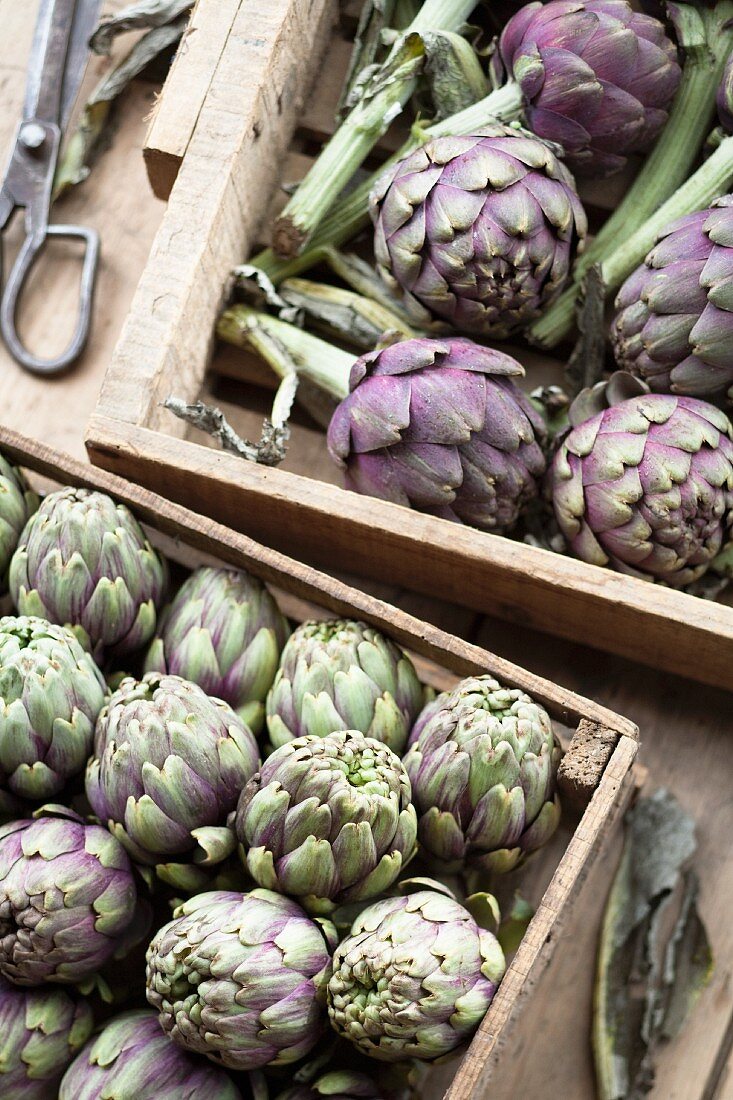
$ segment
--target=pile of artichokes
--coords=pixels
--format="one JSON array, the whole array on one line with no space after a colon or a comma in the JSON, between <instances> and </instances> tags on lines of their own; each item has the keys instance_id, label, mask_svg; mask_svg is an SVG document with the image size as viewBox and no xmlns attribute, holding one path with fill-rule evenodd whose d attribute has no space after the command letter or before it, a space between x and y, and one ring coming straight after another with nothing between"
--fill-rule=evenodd
<instances>
[{"instance_id":1,"label":"pile of artichokes","mask_svg":"<svg viewBox=\"0 0 733 1100\"><path fill-rule=\"evenodd\" d=\"M0 459L8 492L0 501L12 607L0 622L0 1039L0 1095L4 1100L209 1098L359 1096L407 1100L415 1094L417 1067L456 1052L469 1041L486 1013L506 968L494 898L473 889L519 864L552 835L560 815L555 782L559 751L548 713L528 697L485 676L475 677L436 697L420 680L411 658L396 642L365 623L343 619L289 624L269 591L255 577L235 570L202 565L172 588L168 565L129 510L103 494L69 487L35 499L21 473ZM406 878L415 867L435 877Z\"/></svg>"},{"instance_id":2,"label":"pile of artichokes","mask_svg":"<svg viewBox=\"0 0 733 1100\"><path fill-rule=\"evenodd\" d=\"M733 428L727 414L733 399L733 198L733 182L733 0L697 5L632 5L626 0L551 0L525 3L500 27L501 15L459 0L424 1L413 24L357 43L343 102L343 122L274 225L273 245L235 273L265 288L269 312L234 302L219 321L219 337L257 350L283 379L300 374L307 408L316 385L336 404L327 429L327 451L343 472L345 488L493 533L508 534L644 579L712 594L733 578ZM577 308L588 308L564 393L549 395L558 377L550 373L530 397L520 389L533 344L570 353ZM344 288L292 279L325 259L337 276L367 298L363 318L380 309L384 333L355 337L356 325L336 321ZM409 138L370 179L343 186L390 124L412 104L417 122ZM578 192L575 181L611 177L624 170L628 179L615 212L590 233L582 196L597 204L599 189ZM498 34L489 58L460 37L469 7L472 21ZM598 408L577 392L611 378L618 368L642 384L610 387ZM334 249L366 228L374 267ZM291 323L297 306L299 322L332 332L341 349ZM600 330L603 303L617 292L608 341ZM348 306L359 316L358 296L352 292ZM494 345L510 337L512 355Z\"/></svg>"}]
</instances>

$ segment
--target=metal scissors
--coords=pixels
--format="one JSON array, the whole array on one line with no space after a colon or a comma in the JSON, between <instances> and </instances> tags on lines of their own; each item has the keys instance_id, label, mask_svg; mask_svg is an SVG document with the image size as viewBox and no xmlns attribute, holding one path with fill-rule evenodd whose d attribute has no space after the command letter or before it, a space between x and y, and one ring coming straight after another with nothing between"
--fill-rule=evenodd
<instances>
[{"instance_id":1,"label":"metal scissors","mask_svg":"<svg viewBox=\"0 0 733 1100\"><path fill-rule=\"evenodd\" d=\"M88 338L93 294L99 251L99 237L94 229L64 224L48 224L52 190L62 136L81 83L89 53L89 39L97 24L101 0L41 0L29 62L25 104L0 194L0 233L6 228L15 209L24 208L26 236L8 277L0 305L0 331L13 358L27 370L40 375L54 375L64 370L78 357ZM75 331L67 348L55 358L41 360L27 350L16 331L19 299L29 273L49 236L57 238L75 238L84 242L85 250L81 278L79 311Z\"/></svg>"}]
</instances>

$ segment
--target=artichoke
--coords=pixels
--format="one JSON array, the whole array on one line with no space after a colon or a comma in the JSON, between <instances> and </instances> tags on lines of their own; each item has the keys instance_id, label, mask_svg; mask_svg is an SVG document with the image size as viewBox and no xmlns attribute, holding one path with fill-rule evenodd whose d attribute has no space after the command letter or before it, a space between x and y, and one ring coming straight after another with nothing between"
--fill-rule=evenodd
<instances>
[{"instance_id":1,"label":"artichoke","mask_svg":"<svg viewBox=\"0 0 733 1100\"><path fill-rule=\"evenodd\" d=\"M259 765L258 747L250 730L225 702L208 697L200 687L179 677L147 673L141 682L127 677L100 714L95 732L94 753L87 766L86 791L91 807L138 863L155 865L175 856L175 862L217 863L232 851L235 841L225 824L228 814L235 809L240 792Z\"/></svg>"},{"instance_id":2,"label":"artichoke","mask_svg":"<svg viewBox=\"0 0 733 1100\"><path fill-rule=\"evenodd\" d=\"M114 953L137 914L136 886L128 857L118 841L99 825L90 825L69 811L59 807L54 816L46 812L36 820L19 820L0 827L0 973L18 985L35 986L47 982L74 983L95 974Z\"/></svg>"},{"instance_id":3,"label":"artichoke","mask_svg":"<svg viewBox=\"0 0 733 1100\"><path fill-rule=\"evenodd\" d=\"M544 845L559 824L560 806L554 790L559 753L548 713L520 690L503 687L489 675L466 678L434 708L405 757L404 764L412 784L413 798L418 814L418 837L425 856L458 871L465 863L477 870L503 872L513 869L526 854Z\"/></svg>"},{"instance_id":4,"label":"artichoke","mask_svg":"<svg viewBox=\"0 0 733 1100\"><path fill-rule=\"evenodd\" d=\"M333 974L328 984L328 1009L333 1027L365 1053L380 1060L397 1061L411 1057L428 1061L443 1057L469 1039L485 1015L506 968L502 950L494 934L479 927L469 912L451 897L428 888L408 896L381 900L363 910L334 954Z\"/></svg>"},{"instance_id":5,"label":"artichoke","mask_svg":"<svg viewBox=\"0 0 733 1100\"><path fill-rule=\"evenodd\" d=\"M22 531L31 515L37 510L39 503L37 495L30 489L22 472L10 464L0 453L0 592L4 591L9 565Z\"/></svg>"},{"instance_id":6,"label":"artichoke","mask_svg":"<svg viewBox=\"0 0 733 1100\"><path fill-rule=\"evenodd\" d=\"M565 161L575 173L605 177L624 168L629 154L647 151L661 130L681 76L676 50L659 20L634 11L626 0L551 0L547 3L527 3L509 20L501 36L499 50L503 66L522 92L526 122L535 135L563 146Z\"/></svg>"},{"instance_id":7,"label":"artichoke","mask_svg":"<svg viewBox=\"0 0 733 1100\"><path fill-rule=\"evenodd\" d=\"M523 368L510 355L461 339L444 340L414 339L374 351L356 360L351 373L351 393L338 405L328 428L328 448L333 459L346 470L346 488L420 509L448 519L499 532L511 530L525 506L538 494L538 483L546 468L543 451L544 425L528 399L510 377L523 375Z\"/></svg>"},{"instance_id":8,"label":"artichoke","mask_svg":"<svg viewBox=\"0 0 733 1100\"><path fill-rule=\"evenodd\" d=\"M157 608L161 602L167 581L166 563L152 547L130 511L103 493L68 487L48 495L26 525L10 565L9 586L18 613L45 618L58 625L72 625L97 656L126 653L145 645L154 634Z\"/></svg>"},{"instance_id":9,"label":"artichoke","mask_svg":"<svg viewBox=\"0 0 733 1100\"><path fill-rule=\"evenodd\" d=\"M49 987L36 990L19 989L0 976L0 1096L5 1100L57 1100L60 1079L66 1068L90 1035L93 1025L91 1009L84 999L72 998L66 991Z\"/></svg>"},{"instance_id":10,"label":"artichoke","mask_svg":"<svg viewBox=\"0 0 733 1100\"><path fill-rule=\"evenodd\" d=\"M424 327L433 316L444 319L461 332L501 339L530 324L560 293L568 277L575 251L584 243L587 222L570 174L547 145L528 134L495 124L472 136L437 137L412 153L382 176L370 196L370 211L375 227L375 252L379 271L389 288L401 297L416 322Z\"/></svg>"},{"instance_id":11,"label":"artichoke","mask_svg":"<svg viewBox=\"0 0 733 1100\"><path fill-rule=\"evenodd\" d=\"M228 702L255 733L261 732L264 722L264 702L277 670L280 654L289 632L287 623L267 588L257 579L237 570L202 567L192 573L160 618L158 633L146 657L145 670L178 675L200 685L206 693Z\"/></svg>"},{"instance_id":12,"label":"artichoke","mask_svg":"<svg viewBox=\"0 0 733 1100\"><path fill-rule=\"evenodd\" d=\"M105 701L106 689L105 681L90 655L85 651L72 631L33 617L5 617L0 619L0 786L15 795L30 799L43 799L58 792L70 777L83 770L91 749L96 719Z\"/></svg>"},{"instance_id":13,"label":"artichoke","mask_svg":"<svg viewBox=\"0 0 733 1100\"><path fill-rule=\"evenodd\" d=\"M295 1085L278 1094L275 1100L319 1100L326 1097L330 1100L358 1100L363 1097L372 1100L386 1100L382 1085L368 1073L343 1069L327 1071L309 1084Z\"/></svg>"},{"instance_id":14,"label":"artichoke","mask_svg":"<svg viewBox=\"0 0 733 1100\"><path fill-rule=\"evenodd\" d=\"M551 471L550 486L556 519L572 553L583 560L642 578L660 580L671 586L684 586L701 576L722 547L733 518L733 428L726 415L714 406L692 398L648 393L603 410L572 429L559 446Z\"/></svg>"},{"instance_id":15,"label":"artichoke","mask_svg":"<svg viewBox=\"0 0 733 1100\"><path fill-rule=\"evenodd\" d=\"M256 889L249 893L213 892L200 894L178 907L171 922L158 931L147 952L148 1001L158 1012L163 1030L180 1045L237 1071L292 1063L309 1052L321 1036L325 1020L325 992L331 972L331 953L336 940L335 928L327 921L313 922L295 902L271 891Z\"/></svg>"},{"instance_id":16,"label":"artichoke","mask_svg":"<svg viewBox=\"0 0 733 1100\"><path fill-rule=\"evenodd\" d=\"M616 300L617 311L611 331L615 357L620 366L643 380L655 391L701 397L733 397L733 195L718 199L711 208L689 214L668 226L644 261L623 284Z\"/></svg>"},{"instance_id":17,"label":"artichoke","mask_svg":"<svg viewBox=\"0 0 733 1100\"><path fill-rule=\"evenodd\" d=\"M385 744L399 755L403 750L410 728L424 701L424 691L411 660L397 645L374 629L362 623L345 620L304 622L295 630L284 647L278 672L267 699L267 725L272 745L278 747L296 738L308 735L323 736L334 731L357 730Z\"/></svg>"},{"instance_id":18,"label":"artichoke","mask_svg":"<svg viewBox=\"0 0 733 1100\"><path fill-rule=\"evenodd\" d=\"M272 754L242 791L235 818L235 831L246 853L246 867L259 885L295 897L311 912L329 913L336 905L373 898L391 886L416 850L417 822L408 778L400 759L385 745L355 730L300 738L284 745Z\"/></svg>"},{"instance_id":19,"label":"artichoke","mask_svg":"<svg viewBox=\"0 0 733 1100\"><path fill-rule=\"evenodd\" d=\"M170 1042L161 1029L154 1013L148 1010L133 1010L118 1016L107 1022L100 1034L90 1040L64 1075L58 1095L58 1100L214 1100L241 1100L241 1094L225 1071L192 1056Z\"/></svg>"}]
</instances>

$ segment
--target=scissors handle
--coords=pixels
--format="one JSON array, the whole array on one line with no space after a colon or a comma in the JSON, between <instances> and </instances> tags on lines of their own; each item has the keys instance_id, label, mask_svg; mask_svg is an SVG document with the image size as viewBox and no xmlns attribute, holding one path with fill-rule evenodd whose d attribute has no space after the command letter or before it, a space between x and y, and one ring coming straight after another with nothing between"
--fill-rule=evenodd
<instances>
[{"instance_id":1,"label":"scissors handle","mask_svg":"<svg viewBox=\"0 0 733 1100\"><path fill-rule=\"evenodd\" d=\"M41 232L26 237L8 277L0 309L0 331L14 359L31 373L48 376L63 372L76 360L87 342L90 326L92 302L99 254L99 236L96 230L84 227L58 224L50 224ZM17 331L16 322L19 300L29 274L45 244L48 236L80 239L85 242L85 252L81 275L79 308L75 330L69 344L61 354L49 359L42 359L32 354L23 344Z\"/></svg>"}]
</instances>

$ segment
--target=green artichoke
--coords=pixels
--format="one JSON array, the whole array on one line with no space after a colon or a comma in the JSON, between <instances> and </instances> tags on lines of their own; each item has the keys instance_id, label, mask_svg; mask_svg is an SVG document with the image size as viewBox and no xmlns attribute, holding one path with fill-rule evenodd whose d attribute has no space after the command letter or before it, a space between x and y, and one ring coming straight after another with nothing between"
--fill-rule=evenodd
<instances>
[{"instance_id":1,"label":"green artichoke","mask_svg":"<svg viewBox=\"0 0 733 1100\"><path fill-rule=\"evenodd\" d=\"M125 505L116 503L105 494L71 487L49 494L25 526L10 564L9 587L19 614L38 616L57 624L73 626L97 658L126 653L145 645L155 632L156 609L162 601L168 576L165 562L149 543L136 519Z\"/></svg>"},{"instance_id":2,"label":"green artichoke","mask_svg":"<svg viewBox=\"0 0 733 1100\"><path fill-rule=\"evenodd\" d=\"M147 952L147 999L158 1012L162 1028L178 1045L237 1071L292 1063L308 1053L320 1039L325 1023L325 991L331 972L331 953L336 941L336 930L329 921L312 921L294 901L267 890L257 889L245 894L225 891L201 893L176 909L172 921L157 932Z\"/></svg>"},{"instance_id":3,"label":"green artichoke","mask_svg":"<svg viewBox=\"0 0 733 1100\"><path fill-rule=\"evenodd\" d=\"M15 795L34 800L44 799L60 791L69 778L82 771L91 750L95 723L106 697L105 681L89 653L85 651L72 631L33 617L5 617L0 620L0 786Z\"/></svg>"},{"instance_id":4,"label":"green artichoke","mask_svg":"<svg viewBox=\"0 0 733 1100\"><path fill-rule=\"evenodd\" d=\"M467 862L472 867L489 871L508 871L515 867L524 855L542 846L556 830L560 817L560 805L554 789L559 752L548 713L522 691L502 687L492 676L466 678L435 707L418 729L403 763L412 782L413 798L418 814L418 838L427 857L458 870Z\"/></svg>"},{"instance_id":5,"label":"green artichoke","mask_svg":"<svg viewBox=\"0 0 733 1100\"><path fill-rule=\"evenodd\" d=\"M31 515L37 510L39 503L37 495L30 489L22 472L10 464L0 453L0 592L4 591L9 565L22 531Z\"/></svg>"},{"instance_id":6,"label":"green artichoke","mask_svg":"<svg viewBox=\"0 0 733 1100\"><path fill-rule=\"evenodd\" d=\"M287 622L267 588L258 580L241 571L203 567L191 574L160 618L159 629L146 658L145 670L178 675L201 686L206 693L228 702L254 732L259 734L264 724L264 703L277 671L281 651L289 634Z\"/></svg>"},{"instance_id":7,"label":"green artichoke","mask_svg":"<svg viewBox=\"0 0 733 1100\"><path fill-rule=\"evenodd\" d=\"M5 1100L57 1100L60 1079L66 1068L90 1035L93 1025L92 1012L87 1002L79 998L72 998L65 990L48 987L30 990L18 988L0 976L0 1096Z\"/></svg>"},{"instance_id":8,"label":"green artichoke","mask_svg":"<svg viewBox=\"0 0 733 1100\"><path fill-rule=\"evenodd\" d=\"M190 860L205 865L222 861L233 849L236 841L225 823L229 813L235 809L240 792L259 765L258 747L249 729L224 701L209 698L199 686L177 677L149 673L141 680L125 679L100 714L95 733L94 753L87 766L86 793L93 810L139 864L164 864L168 879L176 873L175 863Z\"/></svg>"},{"instance_id":9,"label":"green artichoke","mask_svg":"<svg viewBox=\"0 0 733 1100\"><path fill-rule=\"evenodd\" d=\"M401 761L387 746L354 730L299 738L277 749L243 789L235 817L235 830L246 854L246 866L258 885L293 896L311 912L328 913L338 904L364 900L378 895L391 886L416 851L417 821L411 798L410 783Z\"/></svg>"},{"instance_id":10,"label":"green artichoke","mask_svg":"<svg viewBox=\"0 0 733 1100\"><path fill-rule=\"evenodd\" d=\"M37 820L18 820L0 828L0 973L18 985L37 986L45 982L76 983L92 976L113 956L138 915L136 885L129 859L118 841L99 825L89 825L64 807L47 807Z\"/></svg>"},{"instance_id":11,"label":"green artichoke","mask_svg":"<svg viewBox=\"0 0 733 1100\"><path fill-rule=\"evenodd\" d=\"M279 670L267 699L267 725L272 745L278 747L296 738L308 735L323 736L334 731L357 730L386 744L398 755L403 750L412 724L424 701L424 692L411 660L395 643L365 624L344 620L305 622L294 631L283 650Z\"/></svg>"},{"instance_id":12,"label":"green artichoke","mask_svg":"<svg viewBox=\"0 0 733 1100\"><path fill-rule=\"evenodd\" d=\"M483 1019L505 970L504 954L494 934L479 927L469 912L453 898L429 888L407 896L382 900L363 910L334 954L333 973L328 985L328 1009L333 1027L365 1053L383 1061L397 1061L411 1057L431 1062L448 1054L469 1039Z\"/></svg>"},{"instance_id":13,"label":"green artichoke","mask_svg":"<svg viewBox=\"0 0 733 1100\"><path fill-rule=\"evenodd\" d=\"M58 1094L58 1100L241 1100L241 1094L225 1071L192 1056L171 1042L161 1029L154 1013L148 1010L135 1010L120 1015L107 1022L101 1032L88 1043L65 1073Z\"/></svg>"}]
</instances>

